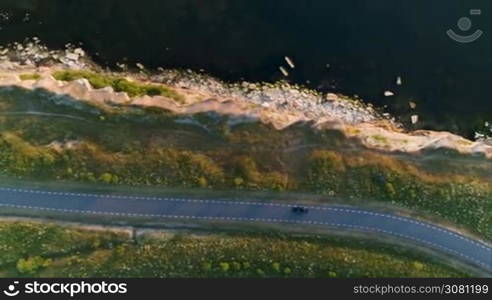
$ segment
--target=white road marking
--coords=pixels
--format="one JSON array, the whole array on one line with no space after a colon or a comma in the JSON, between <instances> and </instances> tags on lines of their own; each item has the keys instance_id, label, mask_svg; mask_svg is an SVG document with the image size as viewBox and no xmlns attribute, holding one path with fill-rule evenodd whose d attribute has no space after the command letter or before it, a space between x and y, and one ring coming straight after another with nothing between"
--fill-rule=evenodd
<instances>
[{"instance_id":1,"label":"white road marking","mask_svg":"<svg viewBox=\"0 0 492 300\"><path fill-rule=\"evenodd\" d=\"M438 248L453 254L458 255L486 268L490 268L490 266L483 262L457 251L438 244L414 237L390 231L370 227L326 222L279 219L249 218L237 217L206 217L182 215L149 214L129 213L120 213L99 211L87 210L64 209L30 206L24 205L0 204L0 206L21 209L27 209L68 213L92 214L103 215L123 216L132 217L157 217L162 218L185 219L218 220L256 222L279 223L291 223L315 225L322 225L332 227L342 227L370 232L376 232L389 234L395 236L412 240L429 245L435 248Z\"/></svg>"},{"instance_id":2,"label":"white road marking","mask_svg":"<svg viewBox=\"0 0 492 300\"><path fill-rule=\"evenodd\" d=\"M244 221L257 221L273 223L295 223L317 225L325 225L337 227L344 227L376 232L382 232L397 236L404 237L443 249L469 259L484 266L489 266L470 257L449 248L424 240L390 231L374 228L353 225L311 221L301 221L282 219L247 218L225 217L210 217L188 216L122 213L82 210L49 208L43 207L29 206L6 204L0 204L0 206L18 208L42 210L54 211L70 213L101 214L123 216L157 217L195 219L221 220ZM284 204L268 202L232 201L204 200L199 199L147 197L99 194L61 192L53 192L29 189L5 188L0 187L0 191L19 193L41 194L45 195L79 197L90 197L114 199L147 200L154 201L163 201L186 202L210 204L235 205L272 206L289 208L299 205L291 204ZM432 225L402 217L380 213L353 209L339 208L309 205L308 208L318 210L327 210L348 213L369 215L393 219L429 228L458 238L492 252L492 248L451 231Z\"/></svg>"},{"instance_id":3,"label":"white road marking","mask_svg":"<svg viewBox=\"0 0 492 300\"><path fill-rule=\"evenodd\" d=\"M177 198L167 197L163 198L157 197L125 196L121 195L99 194L82 193L60 192L53 192L29 189L7 188L0 188L0 191L23 193L39 194L59 196L89 197L91 198L95 197L113 199L147 200L148 201L165 201L212 204L225 205L244 205L265 206L284 207L289 208L300 205L297 204L286 204L267 202L234 201L203 200L199 199ZM452 231L430 224L403 217L380 213L354 209L338 208L323 206L304 205L304 207L315 210L326 210L374 216L388 218L429 228L458 238L471 243L485 249L492 251L492 248L485 244L473 240Z\"/></svg>"}]
</instances>

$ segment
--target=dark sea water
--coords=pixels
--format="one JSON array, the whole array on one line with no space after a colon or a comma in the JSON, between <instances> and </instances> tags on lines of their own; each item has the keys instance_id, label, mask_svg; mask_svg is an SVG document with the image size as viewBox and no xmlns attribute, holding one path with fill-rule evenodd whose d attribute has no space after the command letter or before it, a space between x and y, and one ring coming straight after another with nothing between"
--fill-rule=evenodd
<instances>
[{"instance_id":1,"label":"dark sea water","mask_svg":"<svg viewBox=\"0 0 492 300\"><path fill-rule=\"evenodd\" d=\"M284 78L279 69L280 65L289 68L283 57L290 56L296 65L286 80L325 92L337 92L359 96L366 101L384 107L407 124L411 114L418 114L421 120L414 128L449 130L470 136L487 121L492 121L492 98L490 94L492 83L492 14L490 1L470 0L282 0L70 0L0 0L0 12L9 16L0 18L0 45L35 36L51 48L62 48L68 43L80 44L100 65L112 67L118 62L133 64L139 62L152 69L159 67L200 70L227 81L276 81ZM457 33L468 34L480 28L484 33L481 38L471 44L460 44L450 39L446 34L447 29L454 29ZM459 17L469 17L473 26L465 32L456 27ZM482 15L470 15L470 9L482 9ZM396 97L383 97L385 90L394 92ZM418 106L413 112L408 105L410 100ZM404 83L399 87L395 81L399 75Z\"/></svg>"}]
</instances>

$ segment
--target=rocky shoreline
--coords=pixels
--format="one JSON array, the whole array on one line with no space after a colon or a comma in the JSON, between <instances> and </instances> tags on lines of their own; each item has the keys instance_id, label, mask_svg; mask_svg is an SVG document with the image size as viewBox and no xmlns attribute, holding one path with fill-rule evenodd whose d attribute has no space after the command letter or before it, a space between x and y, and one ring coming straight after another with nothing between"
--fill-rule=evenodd
<instances>
[{"instance_id":1,"label":"rocky shoreline","mask_svg":"<svg viewBox=\"0 0 492 300\"><path fill-rule=\"evenodd\" d=\"M40 89L56 95L61 98L65 96L90 103L104 109L115 107L124 107L157 108L183 116L212 112L228 116L231 124L255 121L271 124L274 128L281 130L299 122L311 123L314 128L337 130L343 133L346 137L356 139L368 148L391 152L418 153L424 151L440 149L449 149L465 155L477 155L492 159L492 147L483 141L471 141L449 132L421 131L407 132L391 119L384 117L373 108L360 102L341 95L329 94L323 95L283 83L275 84L264 84L242 83L228 86L215 79L190 72L163 71L157 75L147 75L142 65L140 73L120 73L119 75L133 82L161 84L183 97L184 102L180 103L168 97L162 96L145 96L131 97L125 92L115 92L111 86L97 89L93 88L88 80L83 78L68 82L57 80L52 76L55 71L64 70L82 70L95 69L82 49L70 49L63 52L47 52L34 44L28 47L15 46L15 57L9 51L0 49L0 84L2 88L17 87L35 91ZM35 78L25 79L22 74L35 74ZM95 72L106 74L100 69Z\"/></svg>"}]
</instances>

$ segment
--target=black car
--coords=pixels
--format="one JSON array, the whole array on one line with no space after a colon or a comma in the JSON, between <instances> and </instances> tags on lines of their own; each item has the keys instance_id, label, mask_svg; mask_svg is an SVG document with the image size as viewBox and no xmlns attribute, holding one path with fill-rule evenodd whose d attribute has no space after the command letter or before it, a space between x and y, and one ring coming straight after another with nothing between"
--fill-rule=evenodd
<instances>
[{"instance_id":1,"label":"black car","mask_svg":"<svg viewBox=\"0 0 492 300\"><path fill-rule=\"evenodd\" d=\"M296 213L297 214L305 214L309 212L308 208L303 207L299 206L296 206L292 207L292 212Z\"/></svg>"}]
</instances>

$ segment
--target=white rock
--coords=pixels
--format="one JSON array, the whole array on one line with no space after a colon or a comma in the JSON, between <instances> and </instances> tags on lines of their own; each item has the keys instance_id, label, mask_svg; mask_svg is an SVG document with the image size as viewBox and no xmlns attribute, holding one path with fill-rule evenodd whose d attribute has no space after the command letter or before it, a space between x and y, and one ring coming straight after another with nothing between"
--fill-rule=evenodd
<instances>
[{"instance_id":1,"label":"white rock","mask_svg":"<svg viewBox=\"0 0 492 300\"><path fill-rule=\"evenodd\" d=\"M336 101L340 98L337 95L332 93L328 93L326 96L326 99L329 101Z\"/></svg>"},{"instance_id":2,"label":"white rock","mask_svg":"<svg viewBox=\"0 0 492 300\"><path fill-rule=\"evenodd\" d=\"M293 69L295 68L295 65L293 61L290 57L286 56L284 58L288 65Z\"/></svg>"},{"instance_id":3,"label":"white rock","mask_svg":"<svg viewBox=\"0 0 492 300\"><path fill-rule=\"evenodd\" d=\"M396 84L399 86L401 86L403 83L402 79L399 75L396 80Z\"/></svg>"},{"instance_id":4,"label":"white rock","mask_svg":"<svg viewBox=\"0 0 492 300\"><path fill-rule=\"evenodd\" d=\"M85 52L84 50L80 48L76 48L75 50L74 48L74 53L80 56L85 56Z\"/></svg>"},{"instance_id":5,"label":"white rock","mask_svg":"<svg viewBox=\"0 0 492 300\"><path fill-rule=\"evenodd\" d=\"M282 66L280 66L279 69L282 74L286 77L290 76L289 75L288 71Z\"/></svg>"},{"instance_id":6,"label":"white rock","mask_svg":"<svg viewBox=\"0 0 492 300\"><path fill-rule=\"evenodd\" d=\"M66 56L66 58L73 61L77 61L79 59L79 55L75 53L67 53Z\"/></svg>"}]
</instances>

